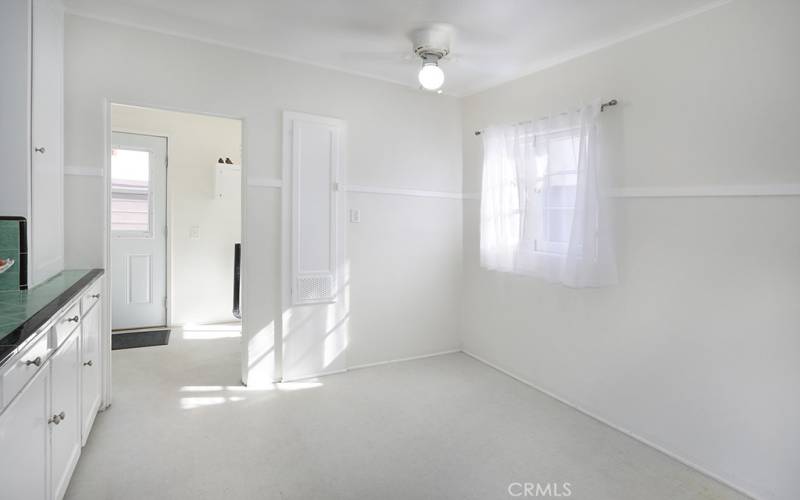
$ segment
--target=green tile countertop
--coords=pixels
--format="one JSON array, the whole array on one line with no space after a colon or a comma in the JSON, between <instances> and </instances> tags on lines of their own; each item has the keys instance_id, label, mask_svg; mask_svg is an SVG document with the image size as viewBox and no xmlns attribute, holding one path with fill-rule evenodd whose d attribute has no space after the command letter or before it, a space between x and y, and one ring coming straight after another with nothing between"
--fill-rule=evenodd
<instances>
[{"instance_id":1,"label":"green tile countertop","mask_svg":"<svg viewBox=\"0 0 800 500\"><path fill-rule=\"evenodd\" d=\"M7 355L24 344L27 337L31 335L64 305L97 277L103 274L103 269L82 269L80 270L66 270L46 281L29 290L22 290L0 291L0 365L4 361Z\"/></svg>"}]
</instances>

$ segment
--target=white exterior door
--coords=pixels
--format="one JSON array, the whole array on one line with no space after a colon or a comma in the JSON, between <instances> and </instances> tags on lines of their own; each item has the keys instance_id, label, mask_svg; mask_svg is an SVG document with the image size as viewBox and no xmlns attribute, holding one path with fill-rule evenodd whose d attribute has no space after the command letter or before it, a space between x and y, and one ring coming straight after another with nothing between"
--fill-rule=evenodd
<instances>
[{"instance_id":1,"label":"white exterior door","mask_svg":"<svg viewBox=\"0 0 800 500\"><path fill-rule=\"evenodd\" d=\"M111 181L111 227L112 326L113 330L166 326L166 171L167 139L163 137L114 132L112 138Z\"/></svg>"}]
</instances>

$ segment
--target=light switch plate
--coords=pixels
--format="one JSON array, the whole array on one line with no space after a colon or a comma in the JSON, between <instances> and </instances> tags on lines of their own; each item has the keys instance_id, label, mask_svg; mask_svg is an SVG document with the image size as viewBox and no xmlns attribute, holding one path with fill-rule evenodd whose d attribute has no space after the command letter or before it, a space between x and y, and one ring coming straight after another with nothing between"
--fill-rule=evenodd
<instances>
[{"instance_id":1,"label":"light switch plate","mask_svg":"<svg viewBox=\"0 0 800 500\"><path fill-rule=\"evenodd\" d=\"M355 209L350 209L349 212L349 217L350 223L359 223L361 222L360 211L361 210Z\"/></svg>"},{"instance_id":2,"label":"light switch plate","mask_svg":"<svg viewBox=\"0 0 800 500\"><path fill-rule=\"evenodd\" d=\"M189 237L191 239L199 239L200 237L200 229L198 225L192 225L194 226L190 226Z\"/></svg>"}]
</instances>

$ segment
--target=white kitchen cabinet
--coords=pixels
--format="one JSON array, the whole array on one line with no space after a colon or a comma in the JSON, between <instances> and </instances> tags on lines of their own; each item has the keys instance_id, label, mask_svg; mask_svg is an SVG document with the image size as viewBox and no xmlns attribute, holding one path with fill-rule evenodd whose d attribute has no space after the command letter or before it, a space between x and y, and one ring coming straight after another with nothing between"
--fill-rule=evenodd
<instances>
[{"instance_id":1,"label":"white kitchen cabinet","mask_svg":"<svg viewBox=\"0 0 800 500\"><path fill-rule=\"evenodd\" d=\"M82 449L100 405L102 359L101 355L102 277L98 277L70 296L60 300L58 309L28 336L20 350L9 355L0 366L0 499L61 500L65 494Z\"/></svg>"},{"instance_id":2,"label":"white kitchen cabinet","mask_svg":"<svg viewBox=\"0 0 800 500\"><path fill-rule=\"evenodd\" d=\"M51 401L49 422L51 426L51 470L52 498L59 500L64 496L73 471L81 452L81 428L80 395L80 367L79 330L75 330L58 349L50 361L51 381Z\"/></svg>"},{"instance_id":3,"label":"white kitchen cabinet","mask_svg":"<svg viewBox=\"0 0 800 500\"><path fill-rule=\"evenodd\" d=\"M63 185L63 45L64 15L61 0L3 0L0 4L0 62L3 68L3 77L0 81L0 147L3 153L5 168L0 189L0 214L25 217L28 221L28 284L32 286L44 281L62 270L64 262Z\"/></svg>"},{"instance_id":4,"label":"white kitchen cabinet","mask_svg":"<svg viewBox=\"0 0 800 500\"><path fill-rule=\"evenodd\" d=\"M85 444L101 403L101 345L100 338L102 321L102 306L99 289L90 293L90 298L98 295L88 312L84 312L81 328L81 407L82 443Z\"/></svg>"},{"instance_id":5,"label":"white kitchen cabinet","mask_svg":"<svg viewBox=\"0 0 800 500\"><path fill-rule=\"evenodd\" d=\"M31 268L31 284L39 284L64 269L63 188L64 179L63 158L63 8L58 0L32 0L32 83L31 106L31 139L33 150L31 161L31 210L30 219L31 239L29 243Z\"/></svg>"},{"instance_id":6,"label":"white kitchen cabinet","mask_svg":"<svg viewBox=\"0 0 800 500\"><path fill-rule=\"evenodd\" d=\"M50 431L48 421L50 413L50 373L48 361L31 380L29 384L0 416L0 480L0 498L16 499L46 500L48 496L48 462Z\"/></svg>"}]
</instances>

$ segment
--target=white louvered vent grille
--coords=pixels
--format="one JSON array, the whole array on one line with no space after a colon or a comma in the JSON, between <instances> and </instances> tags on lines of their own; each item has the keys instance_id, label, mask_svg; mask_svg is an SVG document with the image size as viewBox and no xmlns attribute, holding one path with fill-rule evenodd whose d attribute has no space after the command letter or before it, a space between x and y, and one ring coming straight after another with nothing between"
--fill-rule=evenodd
<instances>
[{"instance_id":1,"label":"white louvered vent grille","mask_svg":"<svg viewBox=\"0 0 800 500\"><path fill-rule=\"evenodd\" d=\"M310 303L329 300L333 299L333 280L331 275L301 276L297 278L296 292L295 297L297 303Z\"/></svg>"}]
</instances>

